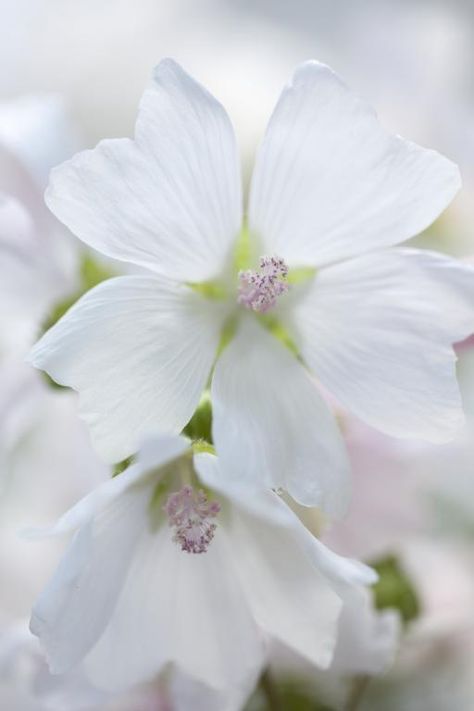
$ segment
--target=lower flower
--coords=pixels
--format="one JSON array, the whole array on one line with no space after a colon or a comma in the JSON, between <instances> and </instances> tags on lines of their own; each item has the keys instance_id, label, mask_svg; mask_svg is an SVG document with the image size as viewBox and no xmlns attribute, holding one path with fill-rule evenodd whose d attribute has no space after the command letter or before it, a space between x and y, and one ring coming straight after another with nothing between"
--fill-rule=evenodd
<instances>
[{"instance_id":1,"label":"lower flower","mask_svg":"<svg viewBox=\"0 0 474 711\"><path fill-rule=\"evenodd\" d=\"M299 519L275 492L244 486L224 472L219 461L212 453L193 451L190 442L180 435L151 440L142 448L134 464L118 476L99 487L66 513L46 535L76 531L56 572L34 606L30 630L39 637L53 673L65 673L81 663L89 680L99 688L117 692L171 670L180 673L229 700L226 709L240 708L268 660L268 642L277 640L319 668L329 667L336 647L339 617L345 601L353 604L355 590L374 581L376 573L358 562L334 554L309 533Z\"/></svg>"}]
</instances>

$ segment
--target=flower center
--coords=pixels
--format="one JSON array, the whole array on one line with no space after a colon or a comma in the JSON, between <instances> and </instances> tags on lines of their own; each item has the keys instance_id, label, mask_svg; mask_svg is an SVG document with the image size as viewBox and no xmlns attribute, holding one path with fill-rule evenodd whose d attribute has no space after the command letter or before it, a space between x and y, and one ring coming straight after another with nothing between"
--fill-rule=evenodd
<instances>
[{"instance_id":1,"label":"flower center","mask_svg":"<svg viewBox=\"0 0 474 711\"><path fill-rule=\"evenodd\" d=\"M170 494L163 508L168 516L170 526L175 529L173 541L180 545L182 551L195 554L206 552L215 534L216 525L213 521L220 511L220 504L216 501L208 501L204 491L200 490L195 491L191 486L187 485L177 492Z\"/></svg>"},{"instance_id":2,"label":"flower center","mask_svg":"<svg viewBox=\"0 0 474 711\"><path fill-rule=\"evenodd\" d=\"M287 282L288 268L283 259L275 256L270 257L266 256L261 256L259 262L259 269L240 271L238 275L239 282L237 302L240 304L259 313L265 313L275 305L277 298L289 290L289 286Z\"/></svg>"}]
</instances>

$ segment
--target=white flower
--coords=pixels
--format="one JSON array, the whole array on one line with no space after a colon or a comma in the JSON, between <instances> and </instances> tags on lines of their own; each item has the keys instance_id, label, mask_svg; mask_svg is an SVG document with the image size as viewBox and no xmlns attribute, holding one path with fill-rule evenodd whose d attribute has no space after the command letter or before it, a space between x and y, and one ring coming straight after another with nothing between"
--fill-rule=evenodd
<instances>
[{"instance_id":1,"label":"white flower","mask_svg":"<svg viewBox=\"0 0 474 711\"><path fill-rule=\"evenodd\" d=\"M247 227L243 220L239 164L232 126L222 106L170 59L156 67L152 84L142 99L134 140L106 140L54 170L46 197L50 209L84 241L107 255L149 269L148 274L111 279L86 295L36 346L30 359L59 382L80 391L82 416L89 423L97 449L109 461L121 460L135 451L141 438L154 427L179 433L192 416L212 371L213 437L228 472L287 490L301 503L319 505L332 514L340 514L347 504L347 460L337 427L307 369L350 411L386 433L438 441L449 439L463 420L451 345L474 329L474 275L472 269L438 254L410 249L388 249L426 228L448 204L461 184L456 166L438 154L387 134L365 102L352 94L330 68L312 61L302 65L279 99L257 159L250 190ZM222 355L215 362L223 330L228 333L229 317L235 330ZM289 339L300 360L280 341Z\"/></svg>"},{"instance_id":2,"label":"white flower","mask_svg":"<svg viewBox=\"0 0 474 711\"><path fill-rule=\"evenodd\" d=\"M28 173L31 182L44 191L51 168L73 155L79 149L79 140L74 127L70 119L64 102L58 94L23 94L9 100L0 102L0 143L10 151L21 163ZM10 175L10 185L15 185L15 181ZM0 169L0 176L3 172L3 165ZM39 198L36 204L40 205Z\"/></svg>"},{"instance_id":3,"label":"white flower","mask_svg":"<svg viewBox=\"0 0 474 711\"><path fill-rule=\"evenodd\" d=\"M48 534L77 531L54 576L35 604L30 629L40 638L53 673L64 673L82 662L89 681L101 689L118 691L154 677L169 666L219 695L241 701L251 690L266 659L267 638L276 638L316 666L327 667L332 659L342 604L355 586L375 582L375 573L360 563L333 554L314 538L275 492L241 484L226 476L216 456L203 452L192 455L187 439L175 435L154 440L142 449L135 464L88 495L60 519Z\"/></svg>"},{"instance_id":4,"label":"white flower","mask_svg":"<svg viewBox=\"0 0 474 711\"><path fill-rule=\"evenodd\" d=\"M13 196L0 191L0 360L23 356L37 337L39 325L53 305L69 291L74 284L71 274L66 274L55 252L51 251L51 245L43 239L39 227L26 207ZM0 146L0 163L4 156Z\"/></svg>"},{"instance_id":5,"label":"white flower","mask_svg":"<svg viewBox=\"0 0 474 711\"><path fill-rule=\"evenodd\" d=\"M51 541L39 550L19 536L19 532L25 525L43 525L57 517L79 497L109 477L109 468L97 456L91 446L84 424L77 418L75 393L53 390L34 376L34 371L24 372L25 368L3 367L0 371L0 566L2 573L2 584L0 588L0 619L12 620L28 615L34 598L42 588L55 566L61 553L59 541Z\"/></svg>"}]
</instances>

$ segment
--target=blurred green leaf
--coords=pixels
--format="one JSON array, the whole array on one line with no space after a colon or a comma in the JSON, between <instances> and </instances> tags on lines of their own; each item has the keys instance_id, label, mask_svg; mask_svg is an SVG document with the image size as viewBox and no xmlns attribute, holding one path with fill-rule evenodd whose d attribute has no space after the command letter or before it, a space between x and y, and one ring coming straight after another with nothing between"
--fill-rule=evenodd
<instances>
[{"instance_id":1,"label":"blurred green leaf","mask_svg":"<svg viewBox=\"0 0 474 711\"><path fill-rule=\"evenodd\" d=\"M115 276L115 273L109 268L99 263L89 254L84 254L79 265L79 287L74 293L69 295L54 306L43 324L39 335L43 334L58 322L57 321L71 308L80 297L92 288L105 280ZM64 387L53 380L47 373L43 373L44 378L49 386L60 389Z\"/></svg>"},{"instance_id":2,"label":"blurred green leaf","mask_svg":"<svg viewBox=\"0 0 474 711\"><path fill-rule=\"evenodd\" d=\"M77 290L55 305L43 325L41 332L44 333L56 323L82 295L101 282L116 275L111 269L99 263L89 254L84 254L79 265L79 286Z\"/></svg>"},{"instance_id":3,"label":"blurred green leaf","mask_svg":"<svg viewBox=\"0 0 474 711\"><path fill-rule=\"evenodd\" d=\"M398 610L404 623L407 624L415 619L420 615L421 609L420 602L414 586L406 572L395 555L389 555L369 563L370 566L376 570L379 576L379 580L373 587L375 607L380 610L389 608Z\"/></svg>"}]
</instances>

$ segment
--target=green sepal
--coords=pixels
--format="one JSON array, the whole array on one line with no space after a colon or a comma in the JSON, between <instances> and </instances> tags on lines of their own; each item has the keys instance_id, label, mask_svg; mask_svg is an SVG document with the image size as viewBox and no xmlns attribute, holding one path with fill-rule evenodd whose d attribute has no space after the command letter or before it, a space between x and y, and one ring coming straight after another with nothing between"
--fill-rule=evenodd
<instances>
[{"instance_id":1,"label":"green sepal","mask_svg":"<svg viewBox=\"0 0 474 711\"><path fill-rule=\"evenodd\" d=\"M119 475L129 467L134 461L134 454L119 462L113 466L112 478Z\"/></svg>"},{"instance_id":2,"label":"green sepal","mask_svg":"<svg viewBox=\"0 0 474 711\"><path fill-rule=\"evenodd\" d=\"M189 438L192 442L203 442L213 445L212 432L212 405L209 391L206 390L201 397L200 402L196 410L191 419L183 430L183 434Z\"/></svg>"},{"instance_id":3,"label":"green sepal","mask_svg":"<svg viewBox=\"0 0 474 711\"><path fill-rule=\"evenodd\" d=\"M229 295L226 287L222 282L216 281L208 281L206 282L187 282L186 285L195 292L210 300L223 300L227 299Z\"/></svg>"}]
</instances>

